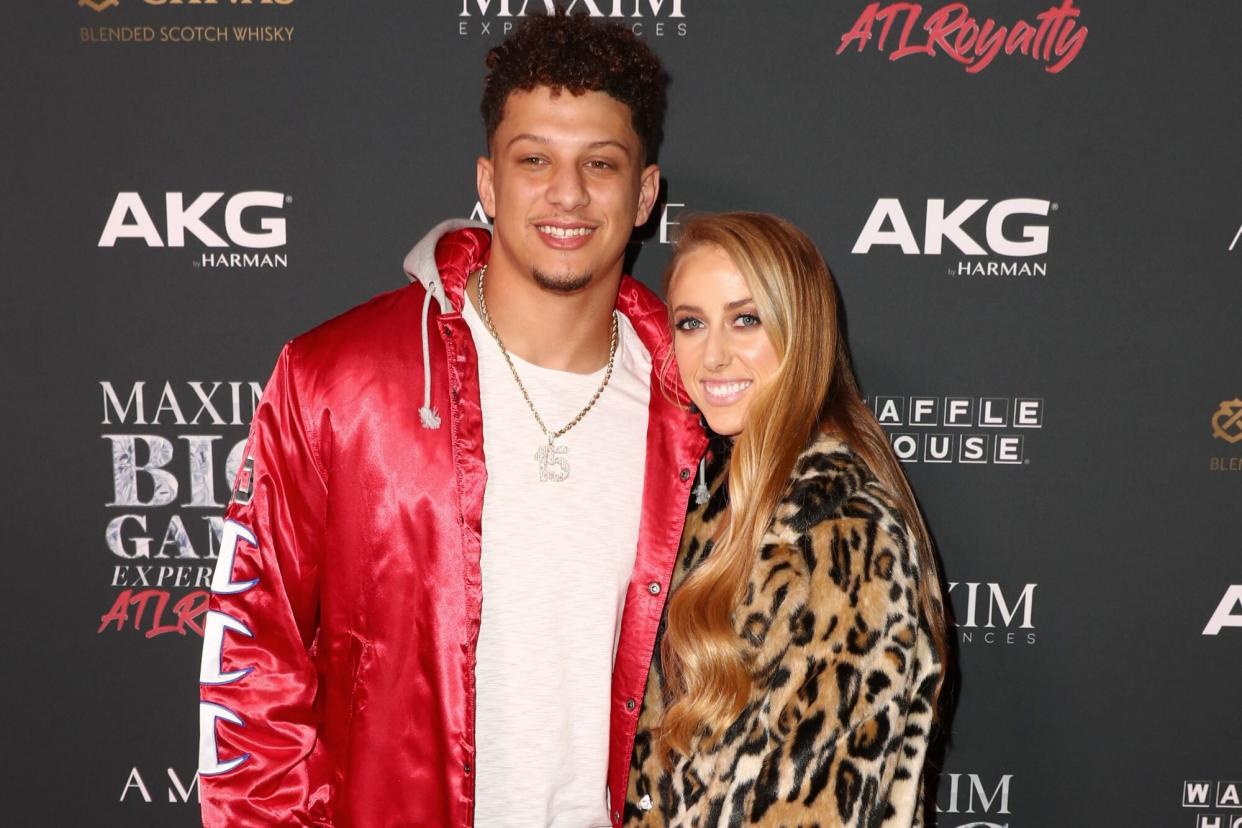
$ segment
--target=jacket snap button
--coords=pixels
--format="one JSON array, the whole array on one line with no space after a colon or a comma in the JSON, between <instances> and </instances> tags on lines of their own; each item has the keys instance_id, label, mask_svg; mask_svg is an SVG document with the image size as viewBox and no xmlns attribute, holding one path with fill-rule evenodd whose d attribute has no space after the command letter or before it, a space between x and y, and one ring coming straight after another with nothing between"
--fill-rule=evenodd
<instances>
[{"instance_id":1,"label":"jacket snap button","mask_svg":"<svg viewBox=\"0 0 1242 828\"><path fill-rule=\"evenodd\" d=\"M444 325L442 329L445 336L451 336L452 330L450 326Z\"/></svg>"},{"instance_id":2,"label":"jacket snap button","mask_svg":"<svg viewBox=\"0 0 1242 828\"><path fill-rule=\"evenodd\" d=\"M658 595L661 589L659 582L651 582L648 587L648 589L651 595Z\"/></svg>"},{"instance_id":3,"label":"jacket snap button","mask_svg":"<svg viewBox=\"0 0 1242 828\"><path fill-rule=\"evenodd\" d=\"M680 480L684 482L690 478L691 471L688 468L682 468L679 473Z\"/></svg>"},{"instance_id":4,"label":"jacket snap button","mask_svg":"<svg viewBox=\"0 0 1242 828\"><path fill-rule=\"evenodd\" d=\"M625 704L627 711L632 711L636 708L636 703L634 699L628 699Z\"/></svg>"},{"instance_id":5,"label":"jacket snap button","mask_svg":"<svg viewBox=\"0 0 1242 828\"><path fill-rule=\"evenodd\" d=\"M464 763L463 768L465 774L471 774L471 767L470 763Z\"/></svg>"},{"instance_id":6,"label":"jacket snap button","mask_svg":"<svg viewBox=\"0 0 1242 828\"><path fill-rule=\"evenodd\" d=\"M613 820L619 822L620 820L620 814L618 811L614 811L612 817L613 815Z\"/></svg>"}]
</instances>

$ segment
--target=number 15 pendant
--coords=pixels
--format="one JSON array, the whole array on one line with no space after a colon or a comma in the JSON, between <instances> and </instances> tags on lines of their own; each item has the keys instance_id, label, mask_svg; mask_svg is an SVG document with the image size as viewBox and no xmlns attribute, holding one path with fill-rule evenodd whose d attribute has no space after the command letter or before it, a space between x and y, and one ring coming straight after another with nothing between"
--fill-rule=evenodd
<instances>
[{"instance_id":1,"label":"number 15 pendant","mask_svg":"<svg viewBox=\"0 0 1242 828\"><path fill-rule=\"evenodd\" d=\"M568 478L571 469L565 456L568 451L568 446L556 446L550 438L548 443L536 451L535 458L539 464L539 476L540 482L559 482Z\"/></svg>"}]
</instances>

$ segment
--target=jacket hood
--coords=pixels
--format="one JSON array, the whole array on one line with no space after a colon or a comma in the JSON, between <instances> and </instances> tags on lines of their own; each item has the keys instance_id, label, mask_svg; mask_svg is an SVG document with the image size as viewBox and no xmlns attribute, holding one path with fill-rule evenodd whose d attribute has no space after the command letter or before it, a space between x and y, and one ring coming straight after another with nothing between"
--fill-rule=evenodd
<instances>
[{"instance_id":1,"label":"jacket hood","mask_svg":"<svg viewBox=\"0 0 1242 828\"><path fill-rule=\"evenodd\" d=\"M438 245L451 234L466 236L457 232L471 228L481 232L490 239L490 225L466 219L448 219L431 228L414 246L405 257L403 265L406 276L411 282L418 281L439 306L441 313L448 313L457 309L452 300L459 301L464 285L464 277L461 285L455 285L452 277L469 275L469 267L462 274L461 258L439 255ZM481 253L488 248L484 245ZM441 272L443 266L446 273Z\"/></svg>"}]
</instances>

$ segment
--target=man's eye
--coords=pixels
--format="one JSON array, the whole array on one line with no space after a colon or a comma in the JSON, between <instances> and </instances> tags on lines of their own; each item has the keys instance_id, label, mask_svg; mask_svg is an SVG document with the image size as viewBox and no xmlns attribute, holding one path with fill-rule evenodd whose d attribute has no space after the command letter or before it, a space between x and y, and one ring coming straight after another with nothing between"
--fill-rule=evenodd
<instances>
[{"instance_id":1,"label":"man's eye","mask_svg":"<svg viewBox=\"0 0 1242 828\"><path fill-rule=\"evenodd\" d=\"M760 325L761 322L758 316L754 314L745 313L737 316L734 323L742 327L751 327Z\"/></svg>"},{"instance_id":2,"label":"man's eye","mask_svg":"<svg viewBox=\"0 0 1242 828\"><path fill-rule=\"evenodd\" d=\"M683 317L675 322L675 327L677 330L686 331L703 327L702 321L693 317Z\"/></svg>"},{"instance_id":3,"label":"man's eye","mask_svg":"<svg viewBox=\"0 0 1242 828\"><path fill-rule=\"evenodd\" d=\"M588 166L597 170L606 170L611 169L615 166L608 161L600 160L593 160L588 162Z\"/></svg>"},{"instance_id":4,"label":"man's eye","mask_svg":"<svg viewBox=\"0 0 1242 828\"><path fill-rule=\"evenodd\" d=\"M528 166L538 166L544 164L544 159L537 156L529 156L521 159L520 164Z\"/></svg>"}]
</instances>

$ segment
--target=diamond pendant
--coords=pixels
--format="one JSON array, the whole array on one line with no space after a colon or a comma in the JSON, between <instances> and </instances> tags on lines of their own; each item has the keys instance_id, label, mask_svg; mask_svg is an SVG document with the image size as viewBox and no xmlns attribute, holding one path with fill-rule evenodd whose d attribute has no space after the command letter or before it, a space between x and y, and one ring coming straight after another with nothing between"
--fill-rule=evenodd
<instances>
[{"instance_id":1,"label":"diamond pendant","mask_svg":"<svg viewBox=\"0 0 1242 828\"><path fill-rule=\"evenodd\" d=\"M537 450L535 458L539 464L539 476L540 482L559 482L569 478L570 468L565 456L568 451L568 446L556 446L550 437L548 443Z\"/></svg>"}]
</instances>

